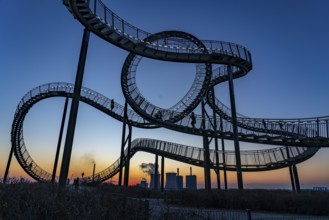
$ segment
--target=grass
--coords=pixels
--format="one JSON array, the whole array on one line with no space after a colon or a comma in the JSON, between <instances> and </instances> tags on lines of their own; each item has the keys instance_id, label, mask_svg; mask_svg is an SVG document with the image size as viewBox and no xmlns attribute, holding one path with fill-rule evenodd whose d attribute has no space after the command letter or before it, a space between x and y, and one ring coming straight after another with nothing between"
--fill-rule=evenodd
<instances>
[{"instance_id":1,"label":"grass","mask_svg":"<svg viewBox=\"0 0 329 220\"><path fill-rule=\"evenodd\" d=\"M57 186L52 184L47 184L12 181L12 184L0 184L0 219L146 219L153 214L144 198L164 198L168 205L174 205L197 208L195 214L189 211L189 215L178 212L180 211L170 212L163 209L160 214L160 219L177 219L180 214L186 216L183 219L190 217L189 219L199 219L199 210L210 209L244 210L248 209L255 211L308 215L329 216L329 192L305 191L297 194L289 191L281 190L246 190L242 191L238 190L213 190L209 192L201 190L195 191L177 191L162 193L138 187L119 187L102 184L96 187L87 187L83 186L78 190L73 187L66 188L59 193Z\"/></svg>"},{"instance_id":2,"label":"grass","mask_svg":"<svg viewBox=\"0 0 329 220\"><path fill-rule=\"evenodd\" d=\"M114 194L102 188L89 188L77 190L73 188L64 190L59 193L57 187L51 184L27 183L18 183L16 184L0 185L0 219L147 219L147 209L145 209L143 201L130 199L123 194Z\"/></svg>"},{"instance_id":3,"label":"grass","mask_svg":"<svg viewBox=\"0 0 329 220\"><path fill-rule=\"evenodd\" d=\"M309 191L303 191L300 193L295 193L285 190L246 190L242 191L238 190L213 190L209 192L200 190L198 191L183 191L179 193L168 193L166 201L170 204L175 204L190 207L239 210L244 210L249 209L253 211L262 211L280 213L288 213L306 215L329 216L329 192Z\"/></svg>"}]
</instances>

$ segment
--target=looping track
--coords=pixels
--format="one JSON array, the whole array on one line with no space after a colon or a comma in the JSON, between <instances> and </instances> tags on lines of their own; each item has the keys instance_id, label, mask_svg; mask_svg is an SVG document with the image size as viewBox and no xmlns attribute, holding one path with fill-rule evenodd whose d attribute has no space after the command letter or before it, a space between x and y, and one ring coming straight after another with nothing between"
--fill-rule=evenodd
<instances>
[{"instance_id":1,"label":"looping track","mask_svg":"<svg viewBox=\"0 0 329 220\"><path fill-rule=\"evenodd\" d=\"M132 108L128 113L128 124L142 128L155 128L162 127L190 134L228 139L233 140L233 133L230 110L217 99L213 99L212 87L228 79L228 66L232 67L233 78L241 77L247 74L252 68L251 54L245 47L232 43L220 41L202 41L187 33L176 31L166 31L155 34L150 34L129 24L109 9L99 0L63 0L63 3L77 20L95 34L107 41L130 52L122 68L121 79L122 90L128 102ZM307 160L315 154L320 147L329 147L328 134L329 117L302 119L256 119L238 115L238 136L240 141L262 144L278 145L274 149L246 151L241 151L242 171L260 171L278 169ZM196 76L192 86L186 95L175 105L169 109L162 109L147 101L137 87L135 79L138 65L142 57L175 62L196 63L197 69ZM26 94L18 105L12 128L12 143L16 157L23 168L30 176L39 181L45 182L51 180L51 174L39 167L30 156L25 145L23 135L23 121L30 108L36 103L44 99L54 97L72 97L74 85L66 83L51 83L34 88ZM198 166L204 166L204 149L157 140L147 139L136 139L132 143L130 156L125 150L125 157L130 158L138 151L144 151L158 154L176 160ZM114 109L110 109L110 99L96 92L82 87L80 101L84 102L120 121L124 121L124 107L116 103ZM217 112L226 121L220 122L220 117L216 118L217 128L213 124L214 119L209 115L206 119L197 114L195 126L191 126L189 114L197 107L203 98L207 99L207 104ZM119 171L119 159L111 166L97 174L95 181L100 182L109 179ZM234 151L225 151L226 165L227 170L236 170ZM223 155L221 151L217 152L210 150L210 166L214 169L216 165L215 154ZM163 114L161 119L155 117L155 113L161 111ZM220 64L219 68L213 69L211 64ZM219 161L219 168L223 169L223 161ZM202 127L202 120L206 126Z\"/></svg>"}]
</instances>

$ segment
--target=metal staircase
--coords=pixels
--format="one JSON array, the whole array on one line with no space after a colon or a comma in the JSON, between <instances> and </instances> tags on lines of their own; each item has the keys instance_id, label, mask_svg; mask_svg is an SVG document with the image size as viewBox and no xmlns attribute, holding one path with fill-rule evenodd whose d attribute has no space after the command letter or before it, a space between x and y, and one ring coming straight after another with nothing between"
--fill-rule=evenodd
<instances>
[{"instance_id":1,"label":"metal staircase","mask_svg":"<svg viewBox=\"0 0 329 220\"><path fill-rule=\"evenodd\" d=\"M110 116L131 126L150 129L162 127L195 135L233 140L234 135L230 109L221 103L212 92L213 87L220 83L228 80L228 66L232 72L232 78L237 78L246 75L252 68L251 53L243 46L229 42L219 41L200 40L191 34L179 31L167 31L151 34L136 27L127 22L114 13L100 0L63 0L63 3L72 15L87 29L108 42L130 52L122 68L121 79L122 90L127 101L132 109L128 110L128 119L124 120L124 107L115 102L112 108L112 100L90 89L82 88L80 100L88 104ZM259 171L283 168L306 160L315 154L320 147L329 147L329 117L325 117L302 119L272 119L250 118L238 114L237 124L238 128L237 135L239 141L277 146L273 149L246 151L241 151L242 171ZM197 67L195 79L192 86L186 95L176 104L172 108L164 109L158 107L146 100L137 87L135 79L138 65L142 57L146 57L159 60L178 62L196 63ZM58 96L65 97L72 97L74 85L66 83L50 83L35 88L28 92L21 100L16 111L12 128L12 144L16 157L23 168L30 176L39 181L45 182L51 180L51 175L36 164L29 154L25 145L23 135L23 125L24 119L30 108L36 103L44 99ZM138 151L145 151L158 154L169 158L198 166L204 166L204 149L163 141L147 139L137 139L133 141L130 156L126 150L125 157L130 158ZM208 116L195 115L195 124L191 124L190 114L200 103L205 98L208 105L215 110L219 116L214 117ZM96 175L96 181L101 182L115 175L119 169L119 159L108 168ZM226 164L224 169L231 170L236 170L234 152L225 151ZM224 165L222 161L215 165L215 156L224 152L210 150L210 166L222 169ZM219 68L213 69L213 64L220 65ZM213 126L216 121L217 127Z\"/></svg>"}]
</instances>

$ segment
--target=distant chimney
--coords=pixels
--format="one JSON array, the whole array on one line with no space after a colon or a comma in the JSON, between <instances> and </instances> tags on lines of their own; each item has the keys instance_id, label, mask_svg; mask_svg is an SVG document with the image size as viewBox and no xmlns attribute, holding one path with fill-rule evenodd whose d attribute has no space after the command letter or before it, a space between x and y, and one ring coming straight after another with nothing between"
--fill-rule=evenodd
<instances>
[{"instance_id":1,"label":"distant chimney","mask_svg":"<svg viewBox=\"0 0 329 220\"><path fill-rule=\"evenodd\" d=\"M92 177L92 182L94 182L94 180L95 168L96 164L94 163Z\"/></svg>"},{"instance_id":2,"label":"distant chimney","mask_svg":"<svg viewBox=\"0 0 329 220\"><path fill-rule=\"evenodd\" d=\"M177 176L179 176L179 168L177 168Z\"/></svg>"},{"instance_id":3,"label":"distant chimney","mask_svg":"<svg viewBox=\"0 0 329 220\"><path fill-rule=\"evenodd\" d=\"M190 167L190 176L192 176L192 167Z\"/></svg>"}]
</instances>

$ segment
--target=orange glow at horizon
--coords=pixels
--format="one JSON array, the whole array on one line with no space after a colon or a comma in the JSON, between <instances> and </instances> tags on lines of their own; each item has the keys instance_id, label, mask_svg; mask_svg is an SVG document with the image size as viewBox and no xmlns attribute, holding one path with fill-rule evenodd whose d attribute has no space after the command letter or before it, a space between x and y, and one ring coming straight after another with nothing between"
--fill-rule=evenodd
<instances>
[{"instance_id":1,"label":"orange glow at horizon","mask_svg":"<svg viewBox=\"0 0 329 220\"><path fill-rule=\"evenodd\" d=\"M287 168L277 170L258 172L243 172L243 182L245 188L291 188L289 169ZM307 161L296 166L298 167L301 188L305 187L309 188L313 186L325 186L329 187L329 178L326 174L326 167L319 168L311 161ZM192 174L197 176L197 182L198 188L204 188L204 170L202 167L198 167L168 159L165 159L165 173L170 172L177 172L178 167L180 175L183 176L183 185L185 188L185 176L190 174L190 167L192 167ZM145 155L131 159L129 175L129 185L133 186L141 182L142 178L145 178L149 185L150 181L150 177L139 168L141 161L150 163L154 163L154 155L146 153L140 153ZM84 172L86 176L92 176L93 164L79 161L73 157L72 159L68 178L72 178L81 177L81 173ZM9 173L9 177L22 177L31 179L22 169L13 157L12 165ZM235 172L227 172L227 180L229 188L237 188L236 180L237 178ZM96 173L108 167L109 163L98 161L96 163ZM215 172L212 169L211 174L212 189L217 187L216 176ZM118 174L117 174L106 182L118 183ZM222 170L220 173L221 187L224 188L223 173ZM49 165L42 168L49 172L52 172L52 166ZM161 173L161 157L159 157L159 173ZM5 168L5 162L8 161L1 160L1 167ZM4 169L0 169L0 175L4 176ZM58 175L60 171L60 161L57 170ZM49 164L54 163L51 160ZM165 182L167 178L164 176ZM314 172L315 169L319 172Z\"/></svg>"}]
</instances>

